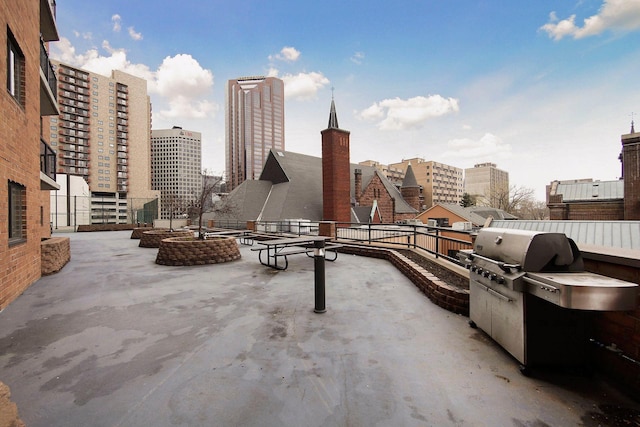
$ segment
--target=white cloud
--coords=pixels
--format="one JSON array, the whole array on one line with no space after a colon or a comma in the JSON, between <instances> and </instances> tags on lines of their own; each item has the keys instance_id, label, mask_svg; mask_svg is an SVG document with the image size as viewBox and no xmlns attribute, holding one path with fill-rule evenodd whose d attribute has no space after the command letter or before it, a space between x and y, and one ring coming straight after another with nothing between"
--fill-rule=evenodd
<instances>
[{"instance_id":1,"label":"white cloud","mask_svg":"<svg viewBox=\"0 0 640 427\"><path fill-rule=\"evenodd\" d=\"M450 140L447 144L448 150L441 156L444 158L452 158L473 160L474 162L493 161L510 158L512 153L512 149L510 145L505 143L502 139L491 133L487 133L477 140L467 138Z\"/></svg>"},{"instance_id":2,"label":"white cloud","mask_svg":"<svg viewBox=\"0 0 640 427\"><path fill-rule=\"evenodd\" d=\"M173 57L166 57L156 72L155 87L151 89L156 93L166 97L174 95L184 96L188 98L196 98L212 88L214 81L213 73L209 70L203 69L201 65L189 54L179 54Z\"/></svg>"},{"instance_id":3,"label":"white cloud","mask_svg":"<svg viewBox=\"0 0 640 427\"><path fill-rule=\"evenodd\" d=\"M218 111L219 107L217 104L207 100L195 100L181 95L177 95L168 100L169 108L160 110L158 114L160 119L178 119L182 118L193 119L204 119L211 116Z\"/></svg>"},{"instance_id":4,"label":"white cloud","mask_svg":"<svg viewBox=\"0 0 640 427\"><path fill-rule=\"evenodd\" d=\"M399 98L390 99L386 99L376 103L359 113L360 118L367 120L379 120L377 125L380 130L400 130L419 127L425 123L429 119L457 112L459 111L458 100L453 98L445 98L439 95L431 95L427 97L419 96L404 100Z\"/></svg>"},{"instance_id":5,"label":"white cloud","mask_svg":"<svg viewBox=\"0 0 640 427\"><path fill-rule=\"evenodd\" d=\"M116 32L120 32L121 28L121 16L117 14L114 14L111 19L113 23L113 31Z\"/></svg>"},{"instance_id":6,"label":"white cloud","mask_svg":"<svg viewBox=\"0 0 640 427\"><path fill-rule=\"evenodd\" d=\"M274 60L278 60L288 62L294 62L298 60L301 54L302 53L293 47L284 46L281 50L279 54L273 55L269 55L269 60L273 62Z\"/></svg>"},{"instance_id":7,"label":"white cloud","mask_svg":"<svg viewBox=\"0 0 640 427\"><path fill-rule=\"evenodd\" d=\"M559 40L567 36L571 36L575 39L598 35L608 30L621 31L631 31L640 29L640 0L605 0L597 14L585 19L582 27L576 26L575 21L576 15L571 15L568 19L558 20L556 12L551 12L549 22L541 27L540 30L545 31L549 36L555 40Z\"/></svg>"},{"instance_id":8,"label":"white cloud","mask_svg":"<svg viewBox=\"0 0 640 427\"><path fill-rule=\"evenodd\" d=\"M286 99L305 100L315 99L318 91L330 83L329 79L320 72L312 72L306 73L302 72L297 74L286 74L282 76L279 76L279 71L273 67L269 69L269 77L278 77L282 79L285 85L284 90Z\"/></svg>"},{"instance_id":9,"label":"white cloud","mask_svg":"<svg viewBox=\"0 0 640 427\"><path fill-rule=\"evenodd\" d=\"M133 40L138 41L143 39L143 37L141 33L135 31L134 27L129 27L128 30L129 35Z\"/></svg>"},{"instance_id":10,"label":"white cloud","mask_svg":"<svg viewBox=\"0 0 640 427\"><path fill-rule=\"evenodd\" d=\"M362 64L363 61L365 57L365 54L362 52L355 52L353 56L349 59L353 62L359 65Z\"/></svg>"},{"instance_id":11,"label":"white cloud","mask_svg":"<svg viewBox=\"0 0 640 427\"><path fill-rule=\"evenodd\" d=\"M218 106L207 99L214 84L214 77L212 71L203 68L190 54L179 54L172 57L166 57L156 71L152 71L146 64L133 63L128 59L126 50L112 47L108 41L103 41L102 48L107 54L101 54L97 48L90 49L83 53L79 54L69 40L63 37L60 41L52 45L52 57L64 63L96 73L107 76L111 75L112 70L119 70L147 80L148 92L159 96L160 100L154 100L154 105L159 106L158 111L160 116L171 118L201 118L211 116L218 110Z\"/></svg>"}]
</instances>

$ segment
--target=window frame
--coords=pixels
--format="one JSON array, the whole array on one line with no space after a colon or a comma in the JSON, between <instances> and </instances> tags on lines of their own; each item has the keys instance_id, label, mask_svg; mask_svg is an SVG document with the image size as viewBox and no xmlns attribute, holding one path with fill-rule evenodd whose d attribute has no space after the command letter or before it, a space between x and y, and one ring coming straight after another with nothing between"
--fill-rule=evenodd
<instances>
[{"instance_id":1,"label":"window frame","mask_svg":"<svg viewBox=\"0 0 640 427\"><path fill-rule=\"evenodd\" d=\"M25 95L24 91L25 73L25 59L24 55L11 31L7 30L7 81L6 83L7 91L23 108L25 105Z\"/></svg>"},{"instance_id":2,"label":"window frame","mask_svg":"<svg viewBox=\"0 0 640 427\"><path fill-rule=\"evenodd\" d=\"M8 228L9 244L10 246L27 241L27 206L26 187L14 181L8 181Z\"/></svg>"}]
</instances>

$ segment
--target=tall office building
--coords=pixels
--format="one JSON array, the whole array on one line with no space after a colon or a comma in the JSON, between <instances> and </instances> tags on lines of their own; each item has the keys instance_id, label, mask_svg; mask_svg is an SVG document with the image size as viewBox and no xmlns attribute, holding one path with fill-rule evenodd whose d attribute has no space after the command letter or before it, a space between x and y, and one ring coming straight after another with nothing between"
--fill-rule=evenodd
<instances>
[{"instance_id":1,"label":"tall office building","mask_svg":"<svg viewBox=\"0 0 640 427\"><path fill-rule=\"evenodd\" d=\"M52 61L57 68L58 78L58 100L60 115L49 119L49 132L47 136L51 145L57 152L59 174L81 176L88 182L91 195L91 223L123 223L132 222L132 211L141 209L146 202L158 197L158 192L151 191L151 160L150 145L151 107L146 80L114 69L109 77L70 66L56 61Z\"/></svg>"},{"instance_id":2,"label":"tall office building","mask_svg":"<svg viewBox=\"0 0 640 427\"><path fill-rule=\"evenodd\" d=\"M201 133L185 130L180 127L173 127L172 129L152 130L151 137L152 167L151 181L153 189L161 191L161 218L166 219L170 217L170 209L174 209L173 215L186 213L187 206L196 200L202 191L203 179L201 167ZM176 208L181 212L175 212Z\"/></svg>"},{"instance_id":3,"label":"tall office building","mask_svg":"<svg viewBox=\"0 0 640 427\"><path fill-rule=\"evenodd\" d=\"M0 109L2 116L0 123L0 235L0 311L40 278L44 269L41 255L42 239L50 237L49 214L49 191L57 189L55 165L55 153L42 137L41 120L59 113L56 98L56 78L48 57L49 43L59 39L56 21L55 1L0 1L0 37L3 48L2 77L6 88L0 92Z\"/></svg>"},{"instance_id":4,"label":"tall office building","mask_svg":"<svg viewBox=\"0 0 640 427\"><path fill-rule=\"evenodd\" d=\"M228 81L226 93L226 115L225 119L226 131L226 174L227 190L230 191L246 180L258 179L271 148L285 150L284 131L284 82L276 77L242 77Z\"/></svg>"},{"instance_id":5,"label":"tall office building","mask_svg":"<svg viewBox=\"0 0 640 427\"><path fill-rule=\"evenodd\" d=\"M403 177L410 163L416 179L417 184L422 187L422 205L420 210L427 209L437 203L459 203L463 195L464 182L462 169L456 167L433 161L426 161L421 158L404 159L398 163L389 164L389 168L403 171Z\"/></svg>"},{"instance_id":6,"label":"tall office building","mask_svg":"<svg viewBox=\"0 0 640 427\"><path fill-rule=\"evenodd\" d=\"M476 204L479 205L498 207L499 205L498 199L504 198L505 194L508 196L509 188L509 176L508 172L498 169L496 164L492 163L480 163L471 168L465 169L465 185L464 183L465 192L476 199Z\"/></svg>"}]
</instances>

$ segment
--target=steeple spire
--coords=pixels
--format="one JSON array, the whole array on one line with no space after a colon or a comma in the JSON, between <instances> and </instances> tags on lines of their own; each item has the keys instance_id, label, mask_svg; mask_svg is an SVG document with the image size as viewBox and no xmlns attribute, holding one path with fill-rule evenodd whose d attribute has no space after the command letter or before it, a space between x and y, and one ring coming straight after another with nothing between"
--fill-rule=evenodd
<instances>
[{"instance_id":1,"label":"steeple spire","mask_svg":"<svg viewBox=\"0 0 640 427\"><path fill-rule=\"evenodd\" d=\"M339 129L338 121L337 116L333 94L333 87L332 90L332 99L331 103L329 121L328 125L328 129Z\"/></svg>"},{"instance_id":2,"label":"steeple spire","mask_svg":"<svg viewBox=\"0 0 640 427\"><path fill-rule=\"evenodd\" d=\"M634 114L632 111L631 116L632 117L631 124L631 129L630 133L635 133L634 126Z\"/></svg>"}]
</instances>

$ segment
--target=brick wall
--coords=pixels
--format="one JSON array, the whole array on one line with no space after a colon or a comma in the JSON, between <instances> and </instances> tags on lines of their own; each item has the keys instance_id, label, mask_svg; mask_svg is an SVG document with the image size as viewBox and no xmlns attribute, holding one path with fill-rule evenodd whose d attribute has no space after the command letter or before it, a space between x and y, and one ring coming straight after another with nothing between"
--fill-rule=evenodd
<instances>
[{"instance_id":1,"label":"brick wall","mask_svg":"<svg viewBox=\"0 0 640 427\"><path fill-rule=\"evenodd\" d=\"M599 220L608 221L623 220L625 215L624 210L624 203L622 200L618 201L583 202L565 203L561 202L562 194L555 196L551 196L549 205L550 215L550 220Z\"/></svg>"},{"instance_id":2,"label":"brick wall","mask_svg":"<svg viewBox=\"0 0 640 427\"><path fill-rule=\"evenodd\" d=\"M371 180L363 191L360 200L360 205L365 206L372 206L374 201L377 200L378 206L380 213L382 223L392 223L396 220L394 211L395 207L391 196L388 192L378 175L374 174Z\"/></svg>"},{"instance_id":3,"label":"brick wall","mask_svg":"<svg viewBox=\"0 0 640 427\"><path fill-rule=\"evenodd\" d=\"M49 205L40 188L40 33L39 13L40 1L2 1L0 5L0 38L5 54L1 63L6 64L7 31L10 30L25 58L24 83L20 89L24 95L24 105L16 101L6 89L0 91L0 135L0 218L0 310L5 307L41 276L40 257L40 245L41 237L47 237L48 231L41 219L41 207ZM10 181L20 184L26 188L26 240L9 246L8 233L8 185ZM0 69L0 81L7 82L7 67L3 65Z\"/></svg>"},{"instance_id":4,"label":"brick wall","mask_svg":"<svg viewBox=\"0 0 640 427\"><path fill-rule=\"evenodd\" d=\"M322 131L322 156L323 190L323 220L329 220L341 222L351 222L351 216L350 171L349 142L349 132L334 128Z\"/></svg>"},{"instance_id":5,"label":"brick wall","mask_svg":"<svg viewBox=\"0 0 640 427\"><path fill-rule=\"evenodd\" d=\"M469 291L466 289L460 289L448 284L398 252L390 249L365 246L347 245L339 250L339 252L388 260L401 272L408 278L433 302L437 305L446 309L454 313L468 316L469 312Z\"/></svg>"},{"instance_id":6,"label":"brick wall","mask_svg":"<svg viewBox=\"0 0 640 427\"><path fill-rule=\"evenodd\" d=\"M636 133L622 136L622 154L624 182L624 195L625 199L624 210L624 220L640 220L640 134Z\"/></svg>"},{"instance_id":7,"label":"brick wall","mask_svg":"<svg viewBox=\"0 0 640 427\"><path fill-rule=\"evenodd\" d=\"M138 227L136 224L93 224L89 225L79 225L76 232L83 232L106 231L114 231L129 230L133 230Z\"/></svg>"}]
</instances>

